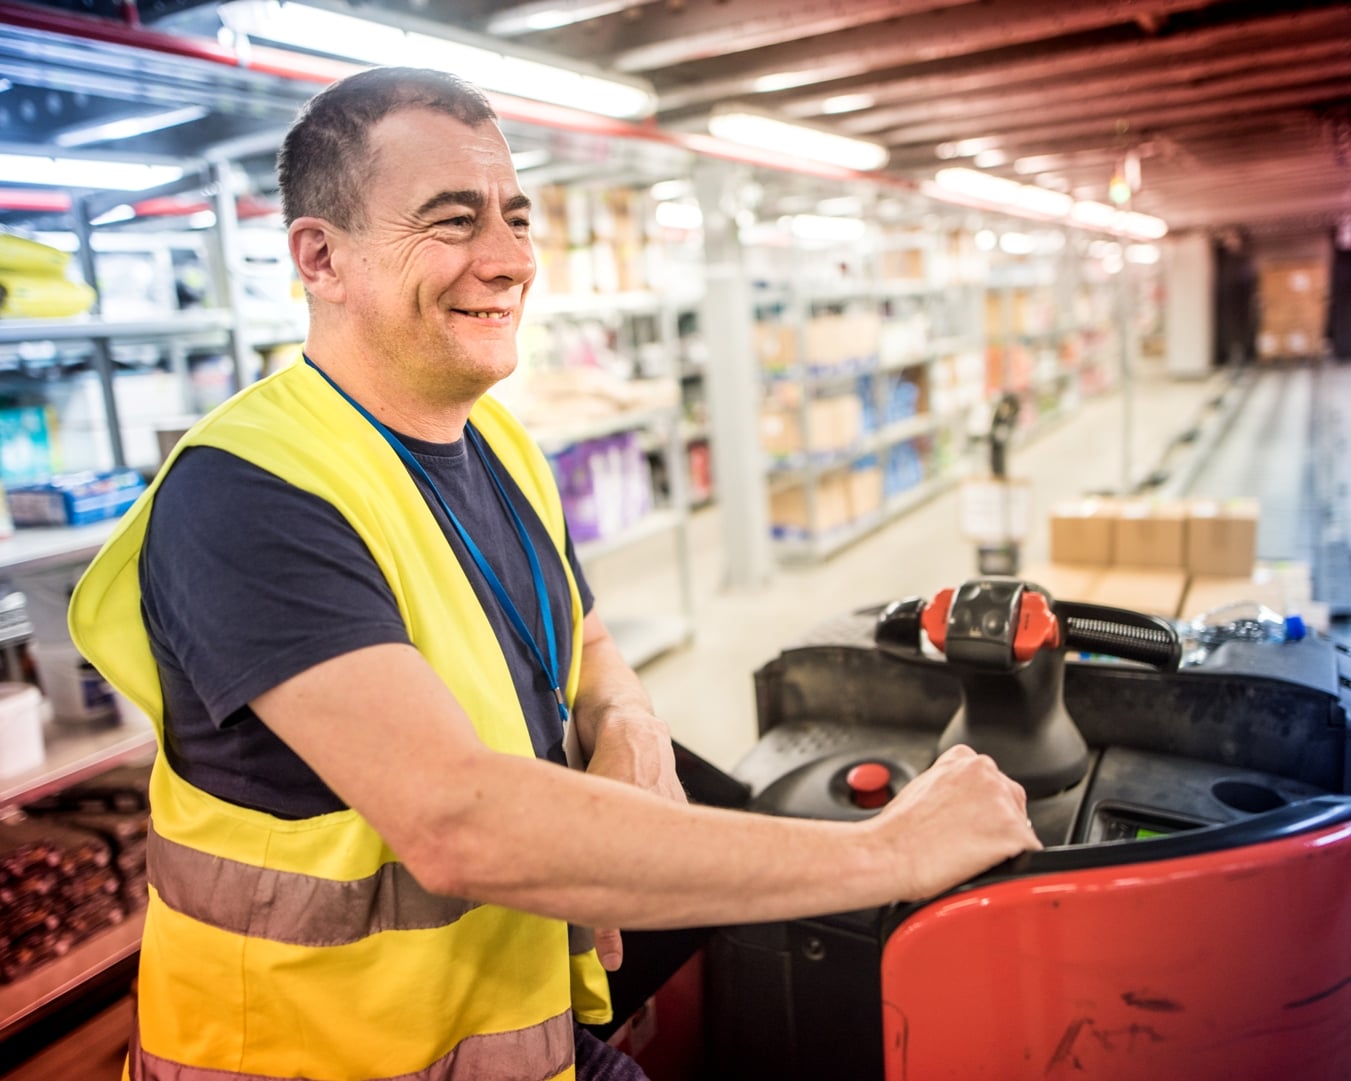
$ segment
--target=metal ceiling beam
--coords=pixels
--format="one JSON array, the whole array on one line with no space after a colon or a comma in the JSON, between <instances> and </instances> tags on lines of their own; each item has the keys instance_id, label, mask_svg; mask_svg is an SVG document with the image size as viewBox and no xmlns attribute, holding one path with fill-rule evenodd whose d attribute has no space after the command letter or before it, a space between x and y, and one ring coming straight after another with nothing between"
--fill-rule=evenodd
<instances>
[{"instance_id":1,"label":"metal ceiling beam","mask_svg":"<svg viewBox=\"0 0 1351 1081\"><path fill-rule=\"evenodd\" d=\"M987 0L979 4L966 4L953 9L916 15L884 28L865 26L839 32L822 39L808 39L758 50L753 56L731 58L739 73L731 78L718 78L720 71L707 64L702 72L688 71L692 84L663 90L663 81L639 52L640 66L634 63L632 54L620 53L606 57L603 62L620 70L648 72L658 85L662 109L682 107L756 92L757 79L786 72L822 73L806 80L832 79L1050 39L1208 6L1209 0L1153 0L1133 4L1118 0L1096 3L1063 0L1032 6L1017 0Z\"/></svg>"},{"instance_id":2,"label":"metal ceiling beam","mask_svg":"<svg viewBox=\"0 0 1351 1081\"><path fill-rule=\"evenodd\" d=\"M1268 46L1332 40L1351 41L1351 6L1339 6L1285 14L1257 16L1241 22L1166 36L1063 50L1048 55L996 60L980 55L925 67L933 74L913 75L897 72L883 79L800 92L790 91L773 96L774 109L790 116L807 117L822 115L821 103L843 92L869 94L879 103L911 101L938 101L947 97L1120 67L1153 68L1170 60L1232 52L1259 52ZM834 123L847 123L841 116Z\"/></svg>"},{"instance_id":3,"label":"metal ceiling beam","mask_svg":"<svg viewBox=\"0 0 1351 1081\"><path fill-rule=\"evenodd\" d=\"M626 71L645 71L771 47L837 32L855 30L886 21L937 12L961 5L968 0L856 0L850 3L822 3L818 0L783 0L770 4L711 3L676 5L633 21L611 40L612 54L606 63Z\"/></svg>"},{"instance_id":4,"label":"metal ceiling beam","mask_svg":"<svg viewBox=\"0 0 1351 1081\"><path fill-rule=\"evenodd\" d=\"M852 134L866 134L929 121L958 121L1045 108L1047 101L1083 105L1094 99L1113 98L1123 112L1135 103L1176 101L1215 96L1241 89L1261 78L1269 86L1311 81L1311 72L1337 66L1351 51L1348 41L1332 38L1309 44L1232 54L1228 56L1144 66L1098 68L1098 74L1030 84L1011 83L987 94L948 94L936 100L871 110L857 117L840 117L833 126Z\"/></svg>"},{"instance_id":5,"label":"metal ceiling beam","mask_svg":"<svg viewBox=\"0 0 1351 1081\"><path fill-rule=\"evenodd\" d=\"M1236 111L1269 112L1291 108L1312 107L1344 99L1351 94L1351 79L1339 78L1315 84L1274 92L1268 91L1229 96L1219 99L1153 109L1140 107L1130 115L1095 102L1087 117L1073 109L1048 109L1041 115L1006 118L1036 126L1005 125L998 127L988 122L972 123L956 127L946 124L916 125L889 132L879 138L892 146L948 141L989 136L997 146L1016 140L1024 145L1059 139L1101 138L1113 133L1120 135L1124 146L1135 136L1144 136L1172 125L1221 118ZM1041 123L1048 118L1064 118L1059 122Z\"/></svg>"}]
</instances>

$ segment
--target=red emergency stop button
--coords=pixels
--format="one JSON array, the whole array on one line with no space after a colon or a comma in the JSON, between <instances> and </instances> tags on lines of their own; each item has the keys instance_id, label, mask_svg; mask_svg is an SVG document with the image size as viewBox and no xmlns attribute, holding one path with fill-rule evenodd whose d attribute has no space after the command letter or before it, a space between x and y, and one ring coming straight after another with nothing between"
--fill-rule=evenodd
<instances>
[{"instance_id":1,"label":"red emergency stop button","mask_svg":"<svg viewBox=\"0 0 1351 1081\"><path fill-rule=\"evenodd\" d=\"M879 762L865 762L855 766L848 771L845 779L850 792L850 800L860 808L871 809L883 806L891 797L891 770L885 765Z\"/></svg>"}]
</instances>

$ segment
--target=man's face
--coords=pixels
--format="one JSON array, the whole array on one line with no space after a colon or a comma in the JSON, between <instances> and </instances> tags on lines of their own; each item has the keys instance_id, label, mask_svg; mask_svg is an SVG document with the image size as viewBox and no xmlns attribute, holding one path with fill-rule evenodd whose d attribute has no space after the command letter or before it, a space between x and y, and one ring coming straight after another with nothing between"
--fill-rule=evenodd
<instances>
[{"instance_id":1,"label":"man's face","mask_svg":"<svg viewBox=\"0 0 1351 1081\"><path fill-rule=\"evenodd\" d=\"M384 118L369 132L374 171L365 194L366 224L350 233L344 258L345 306L358 342L351 343L385 366L385 375L402 380L432 403L469 400L512 372L516 364L515 334L535 265L529 230L529 202L521 192L506 142L493 122L471 127L447 115L421 108L400 110Z\"/></svg>"}]
</instances>

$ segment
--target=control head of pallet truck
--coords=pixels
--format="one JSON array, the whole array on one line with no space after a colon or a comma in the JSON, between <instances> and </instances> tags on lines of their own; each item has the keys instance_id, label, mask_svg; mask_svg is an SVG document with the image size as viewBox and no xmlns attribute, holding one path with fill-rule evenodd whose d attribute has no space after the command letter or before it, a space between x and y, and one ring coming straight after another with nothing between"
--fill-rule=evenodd
<instances>
[{"instance_id":1,"label":"control head of pallet truck","mask_svg":"<svg viewBox=\"0 0 1351 1081\"><path fill-rule=\"evenodd\" d=\"M930 600L915 597L892 602L882 610L874 633L877 646L901 655L920 655L924 638L955 666L1009 672L1047 651L1084 651L1147 664L1164 671L1176 670L1182 653L1174 626L1159 617L1098 605L1056 600L1042 587L1019 579L990 576L969 580L955 589L942 589Z\"/></svg>"}]
</instances>

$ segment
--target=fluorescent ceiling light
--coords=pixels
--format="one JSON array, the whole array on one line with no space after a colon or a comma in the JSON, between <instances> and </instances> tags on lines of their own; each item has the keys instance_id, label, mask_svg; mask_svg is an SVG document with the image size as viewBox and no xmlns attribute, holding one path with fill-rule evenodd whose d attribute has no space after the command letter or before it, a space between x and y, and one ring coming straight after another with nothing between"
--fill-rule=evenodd
<instances>
[{"instance_id":1,"label":"fluorescent ceiling light","mask_svg":"<svg viewBox=\"0 0 1351 1081\"><path fill-rule=\"evenodd\" d=\"M1062 155L1051 155L1033 155L1017 158L1013 164L1014 171L1021 175L1028 175L1035 174L1058 168L1063 159Z\"/></svg>"},{"instance_id":2,"label":"fluorescent ceiling light","mask_svg":"<svg viewBox=\"0 0 1351 1081\"><path fill-rule=\"evenodd\" d=\"M939 170L935 176L935 182L939 188L1003 208L1056 218L1064 216L1071 208L1073 200L1065 194L995 176L972 169L958 167Z\"/></svg>"},{"instance_id":3,"label":"fluorescent ceiling light","mask_svg":"<svg viewBox=\"0 0 1351 1081\"><path fill-rule=\"evenodd\" d=\"M641 80L609 75L518 55L510 55L493 48L414 31L329 10L276 0L232 0L217 9L222 22L231 32L308 51L316 51L374 65L389 64L423 66L455 74L485 89L621 119L636 119L648 116L656 109L656 95L650 85Z\"/></svg>"},{"instance_id":4,"label":"fluorescent ceiling light","mask_svg":"<svg viewBox=\"0 0 1351 1081\"><path fill-rule=\"evenodd\" d=\"M1158 262L1160 255L1158 247L1152 244L1138 244L1128 244L1125 250L1125 261L1140 265L1151 265Z\"/></svg>"},{"instance_id":5,"label":"fluorescent ceiling light","mask_svg":"<svg viewBox=\"0 0 1351 1081\"><path fill-rule=\"evenodd\" d=\"M821 104L821 112L828 115L833 115L852 112L872 107L876 103L873 95L866 93L854 93L834 96L827 99Z\"/></svg>"},{"instance_id":6,"label":"fluorescent ceiling light","mask_svg":"<svg viewBox=\"0 0 1351 1081\"><path fill-rule=\"evenodd\" d=\"M96 226L106 225L134 219L136 215L134 208L129 204L120 204L95 218L91 219L90 224Z\"/></svg>"},{"instance_id":7,"label":"fluorescent ceiling light","mask_svg":"<svg viewBox=\"0 0 1351 1081\"><path fill-rule=\"evenodd\" d=\"M485 27L485 33L496 36L509 36L562 27L616 13L633 6L633 0L594 0L590 2L555 2L544 0L544 2L526 3L492 17Z\"/></svg>"},{"instance_id":8,"label":"fluorescent ceiling light","mask_svg":"<svg viewBox=\"0 0 1351 1081\"><path fill-rule=\"evenodd\" d=\"M1146 241L1159 240L1168 233L1168 225L1161 219L1144 213L1123 211L1104 203L1093 201L1081 200L1075 202L1069 215L1071 221L1086 227L1117 233L1131 239Z\"/></svg>"},{"instance_id":9,"label":"fluorescent ceiling light","mask_svg":"<svg viewBox=\"0 0 1351 1081\"><path fill-rule=\"evenodd\" d=\"M1030 254L1035 250L1036 244L1033 238L1027 234L1019 232L1004 232L999 238L999 248L1008 254L1021 255Z\"/></svg>"},{"instance_id":10,"label":"fluorescent ceiling light","mask_svg":"<svg viewBox=\"0 0 1351 1081\"><path fill-rule=\"evenodd\" d=\"M1002 150L994 148L980 151L973 156L973 164L979 168L991 168L1000 166L1008 162L1007 154Z\"/></svg>"},{"instance_id":11,"label":"fluorescent ceiling light","mask_svg":"<svg viewBox=\"0 0 1351 1081\"><path fill-rule=\"evenodd\" d=\"M947 142L939 144L935 150L937 156L942 159L948 159L960 157L970 157L982 152L995 149L999 141L993 137L982 137L980 138L971 138L955 142Z\"/></svg>"},{"instance_id":12,"label":"fluorescent ceiling light","mask_svg":"<svg viewBox=\"0 0 1351 1081\"><path fill-rule=\"evenodd\" d=\"M828 216L861 217L863 210L862 200L856 196L839 196L820 200L816 205L815 209L818 214Z\"/></svg>"},{"instance_id":13,"label":"fluorescent ceiling light","mask_svg":"<svg viewBox=\"0 0 1351 1081\"><path fill-rule=\"evenodd\" d=\"M549 152L541 147L527 150L513 152L511 156L514 168L519 172L542 166L551 160Z\"/></svg>"},{"instance_id":14,"label":"fluorescent ceiling light","mask_svg":"<svg viewBox=\"0 0 1351 1081\"><path fill-rule=\"evenodd\" d=\"M179 166L148 164L126 161L113 161L88 158L57 158L4 153L0 155L0 181L70 188L139 191L175 181L183 175L184 170Z\"/></svg>"},{"instance_id":15,"label":"fluorescent ceiling light","mask_svg":"<svg viewBox=\"0 0 1351 1081\"><path fill-rule=\"evenodd\" d=\"M812 241L826 241L851 242L862 238L866 230L866 224L858 217L836 217L812 214L797 214L781 219L780 225L786 223L791 233L797 238Z\"/></svg>"},{"instance_id":16,"label":"fluorescent ceiling light","mask_svg":"<svg viewBox=\"0 0 1351 1081\"><path fill-rule=\"evenodd\" d=\"M86 145L92 143L121 140L177 126L197 120L207 115L207 109L198 105L140 116L130 117L72 128L55 135L52 141L58 146L67 147Z\"/></svg>"},{"instance_id":17,"label":"fluorescent ceiling light","mask_svg":"<svg viewBox=\"0 0 1351 1081\"><path fill-rule=\"evenodd\" d=\"M661 227L682 230L695 230L702 227L702 214L698 205L686 202L665 201L657 203L653 211L655 220Z\"/></svg>"},{"instance_id":18,"label":"fluorescent ceiling light","mask_svg":"<svg viewBox=\"0 0 1351 1081\"><path fill-rule=\"evenodd\" d=\"M806 70L778 72L756 78L752 84L752 91L758 93L771 93L784 90L797 88L815 82L816 76L814 70Z\"/></svg>"},{"instance_id":19,"label":"fluorescent ceiling light","mask_svg":"<svg viewBox=\"0 0 1351 1081\"><path fill-rule=\"evenodd\" d=\"M730 108L716 111L708 119L708 130L716 137L755 148L812 160L859 171L878 170L885 164L889 156L886 148L880 144L844 136L742 109Z\"/></svg>"},{"instance_id":20,"label":"fluorescent ceiling light","mask_svg":"<svg viewBox=\"0 0 1351 1081\"><path fill-rule=\"evenodd\" d=\"M1074 203L1070 213L1070 218L1073 222L1090 227L1110 230L1115 228L1117 220L1121 212L1114 207L1096 201L1079 200Z\"/></svg>"},{"instance_id":21,"label":"fluorescent ceiling light","mask_svg":"<svg viewBox=\"0 0 1351 1081\"><path fill-rule=\"evenodd\" d=\"M678 178L655 182L648 191L655 201L665 201L683 198L693 194L693 185L690 180Z\"/></svg>"},{"instance_id":22,"label":"fluorescent ceiling light","mask_svg":"<svg viewBox=\"0 0 1351 1081\"><path fill-rule=\"evenodd\" d=\"M1120 231L1129 238L1143 240L1155 240L1160 239L1168 233L1168 227L1166 222L1159 218L1138 212L1125 212L1120 219Z\"/></svg>"}]
</instances>

